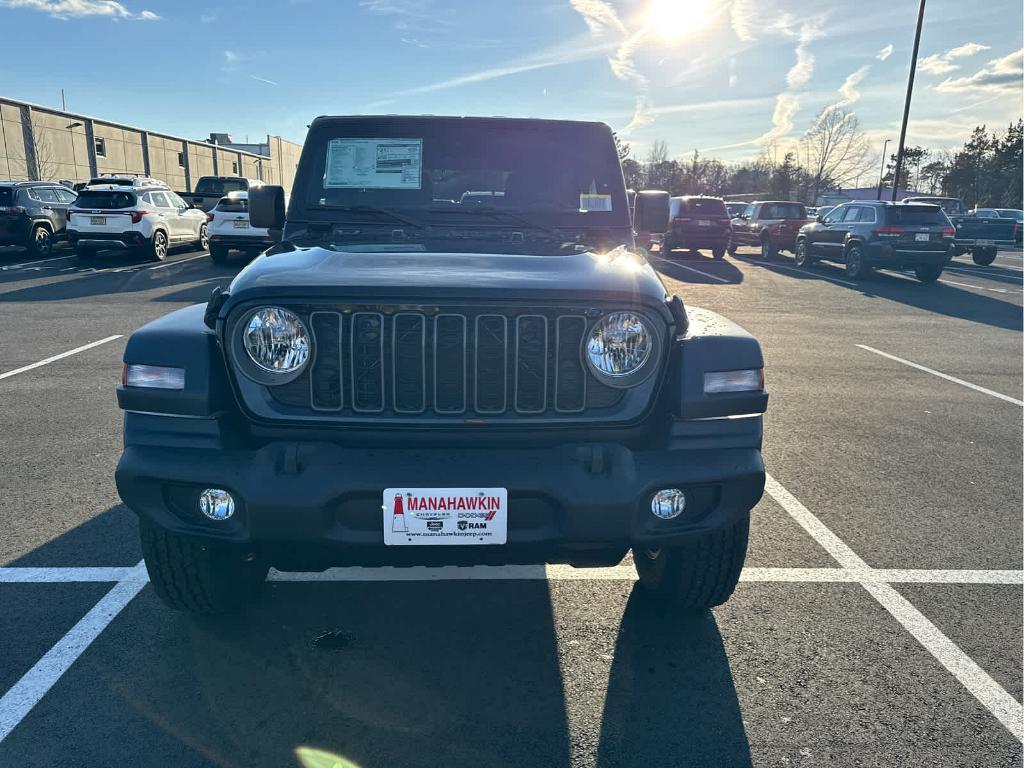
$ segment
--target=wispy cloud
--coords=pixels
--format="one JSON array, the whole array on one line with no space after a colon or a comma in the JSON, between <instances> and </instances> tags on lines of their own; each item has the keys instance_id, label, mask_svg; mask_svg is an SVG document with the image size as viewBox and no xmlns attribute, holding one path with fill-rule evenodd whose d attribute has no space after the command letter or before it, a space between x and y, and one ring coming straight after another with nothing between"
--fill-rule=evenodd
<instances>
[{"instance_id":1,"label":"wispy cloud","mask_svg":"<svg viewBox=\"0 0 1024 768\"><path fill-rule=\"evenodd\" d=\"M876 58L881 61L885 61L891 56L894 51L894 47L892 44L888 44L883 48L876 54Z\"/></svg>"},{"instance_id":2,"label":"wispy cloud","mask_svg":"<svg viewBox=\"0 0 1024 768\"><path fill-rule=\"evenodd\" d=\"M840 108L848 106L860 100L861 94L856 88L864 79L870 71L870 65L864 65L849 75L845 80L838 90L842 98L831 107L834 108Z\"/></svg>"},{"instance_id":3,"label":"wispy cloud","mask_svg":"<svg viewBox=\"0 0 1024 768\"><path fill-rule=\"evenodd\" d=\"M942 53L936 53L918 60L918 69L928 74L941 75L948 74L959 69L961 64L955 63L955 59L970 57L991 47L977 43L969 42Z\"/></svg>"},{"instance_id":4,"label":"wispy cloud","mask_svg":"<svg viewBox=\"0 0 1024 768\"><path fill-rule=\"evenodd\" d=\"M796 61L787 74L787 84L790 89L801 88L809 82L814 72L815 60L809 47L812 42L822 36L823 18L815 17L802 23L797 34L798 44L795 50Z\"/></svg>"},{"instance_id":5,"label":"wispy cloud","mask_svg":"<svg viewBox=\"0 0 1024 768\"><path fill-rule=\"evenodd\" d=\"M200 15L199 19L201 24L210 24L216 22L219 18L218 14L215 11L210 13L205 13Z\"/></svg>"},{"instance_id":6,"label":"wispy cloud","mask_svg":"<svg viewBox=\"0 0 1024 768\"><path fill-rule=\"evenodd\" d=\"M155 21L161 19L158 15L148 10L135 12L115 0L0 0L0 7L21 8L42 12L61 20L94 16L105 17L115 20Z\"/></svg>"},{"instance_id":7,"label":"wispy cloud","mask_svg":"<svg viewBox=\"0 0 1024 768\"><path fill-rule=\"evenodd\" d=\"M273 86L277 86L278 84L277 82L261 77L254 75L250 74L249 77L254 80L260 82Z\"/></svg>"},{"instance_id":8,"label":"wispy cloud","mask_svg":"<svg viewBox=\"0 0 1024 768\"><path fill-rule=\"evenodd\" d=\"M1020 95L1021 84L1024 79L1024 48L1004 57L991 60L987 65L972 75L958 78L948 78L936 86L936 90L943 93L959 93L963 92L984 93L1003 93Z\"/></svg>"}]
</instances>

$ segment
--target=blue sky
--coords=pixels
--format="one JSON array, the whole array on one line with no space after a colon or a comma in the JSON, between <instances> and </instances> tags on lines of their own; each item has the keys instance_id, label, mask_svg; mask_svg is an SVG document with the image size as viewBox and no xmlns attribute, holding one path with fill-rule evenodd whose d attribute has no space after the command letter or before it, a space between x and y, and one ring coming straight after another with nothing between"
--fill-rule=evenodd
<instances>
[{"instance_id":1,"label":"blue sky","mask_svg":"<svg viewBox=\"0 0 1024 768\"><path fill-rule=\"evenodd\" d=\"M695 149L730 162L757 155L767 141L783 146L797 138L821 108L841 101L855 111L872 139L897 138L917 10L915 0L516 0L502 3L456 0L121 0L0 0L0 30L5 62L0 71L0 95L59 107L59 88L65 88L71 110L190 137L226 130L239 141L273 133L301 142L307 122L318 114L379 113L483 114L604 120L626 137L641 156L655 139L665 140L673 156L686 156ZM960 144L975 125L1004 126L1022 115L1022 3L1018 0L929 0L908 142L935 148Z\"/></svg>"}]
</instances>

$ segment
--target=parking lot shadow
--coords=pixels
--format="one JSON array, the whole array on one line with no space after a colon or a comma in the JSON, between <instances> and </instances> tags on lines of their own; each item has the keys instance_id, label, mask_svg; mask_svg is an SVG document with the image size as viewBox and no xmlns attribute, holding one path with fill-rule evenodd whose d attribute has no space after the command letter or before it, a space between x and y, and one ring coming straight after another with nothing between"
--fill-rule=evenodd
<instances>
[{"instance_id":1,"label":"parking lot shadow","mask_svg":"<svg viewBox=\"0 0 1024 768\"><path fill-rule=\"evenodd\" d=\"M660 612L636 585L626 606L615 647L603 715L597 764L603 768L619 768L623 766L723 766L739 768L751 765L751 756L733 679L715 618L711 612L693 615Z\"/></svg>"},{"instance_id":2,"label":"parking lot shadow","mask_svg":"<svg viewBox=\"0 0 1024 768\"><path fill-rule=\"evenodd\" d=\"M744 273L730 261L724 259L719 260L683 251L673 251L670 258L659 253L650 255L650 261L655 270L664 276L685 283L719 285L743 283Z\"/></svg>"},{"instance_id":3,"label":"parking lot shadow","mask_svg":"<svg viewBox=\"0 0 1024 768\"><path fill-rule=\"evenodd\" d=\"M121 504L117 504L69 529L50 538L43 544L19 556L0 556L0 565L19 567L54 567L133 566L141 560L137 516ZM9 540L3 542L3 552L10 552L9 546L17 551L17 543Z\"/></svg>"},{"instance_id":4,"label":"parking lot shadow","mask_svg":"<svg viewBox=\"0 0 1024 768\"><path fill-rule=\"evenodd\" d=\"M859 292L867 297L884 299L938 314L1010 330L1021 331L1024 327L1020 305L993 296L980 294L959 286L944 282L927 285L910 278L885 271L877 271L866 279L854 281L847 277L842 269L830 264L818 263L807 269L796 268L791 260L783 258L767 262L753 256L737 255L736 259L747 265L772 271L777 275L794 280L822 281L826 278L844 282L831 282L836 286ZM968 276L949 273L942 278L957 282Z\"/></svg>"}]
</instances>

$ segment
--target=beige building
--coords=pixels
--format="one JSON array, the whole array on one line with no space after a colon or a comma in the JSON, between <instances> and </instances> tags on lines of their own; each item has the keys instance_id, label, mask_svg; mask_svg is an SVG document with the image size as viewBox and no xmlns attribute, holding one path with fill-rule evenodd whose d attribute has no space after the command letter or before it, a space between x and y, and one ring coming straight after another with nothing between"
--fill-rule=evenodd
<instances>
[{"instance_id":1,"label":"beige building","mask_svg":"<svg viewBox=\"0 0 1024 768\"><path fill-rule=\"evenodd\" d=\"M150 176L164 181L175 191L191 191L198 178L205 175L238 175L280 185L290 191L302 146L275 136L267 136L265 155L177 137L87 116L0 97L0 180L66 180L77 182L105 173L130 173Z\"/></svg>"}]
</instances>

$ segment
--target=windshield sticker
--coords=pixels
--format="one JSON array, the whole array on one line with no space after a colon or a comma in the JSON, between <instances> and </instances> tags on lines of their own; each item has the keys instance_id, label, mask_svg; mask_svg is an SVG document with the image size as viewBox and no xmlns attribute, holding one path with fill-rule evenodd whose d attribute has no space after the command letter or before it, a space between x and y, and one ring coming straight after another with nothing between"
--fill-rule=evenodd
<instances>
[{"instance_id":1,"label":"windshield sticker","mask_svg":"<svg viewBox=\"0 0 1024 768\"><path fill-rule=\"evenodd\" d=\"M324 182L324 188L421 189L422 161L422 139L390 139L332 139L328 144Z\"/></svg>"},{"instance_id":2,"label":"windshield sticker","mask_svg":"<svg viewBox=\"0 0 1024 768\"><path fill-rule=\"evenodd\" d=\"M612 203L612 196L607 194L581 193L579 197L579 210L582 212L609 212L613 210Z\"/></svg>"}]
</instances>

